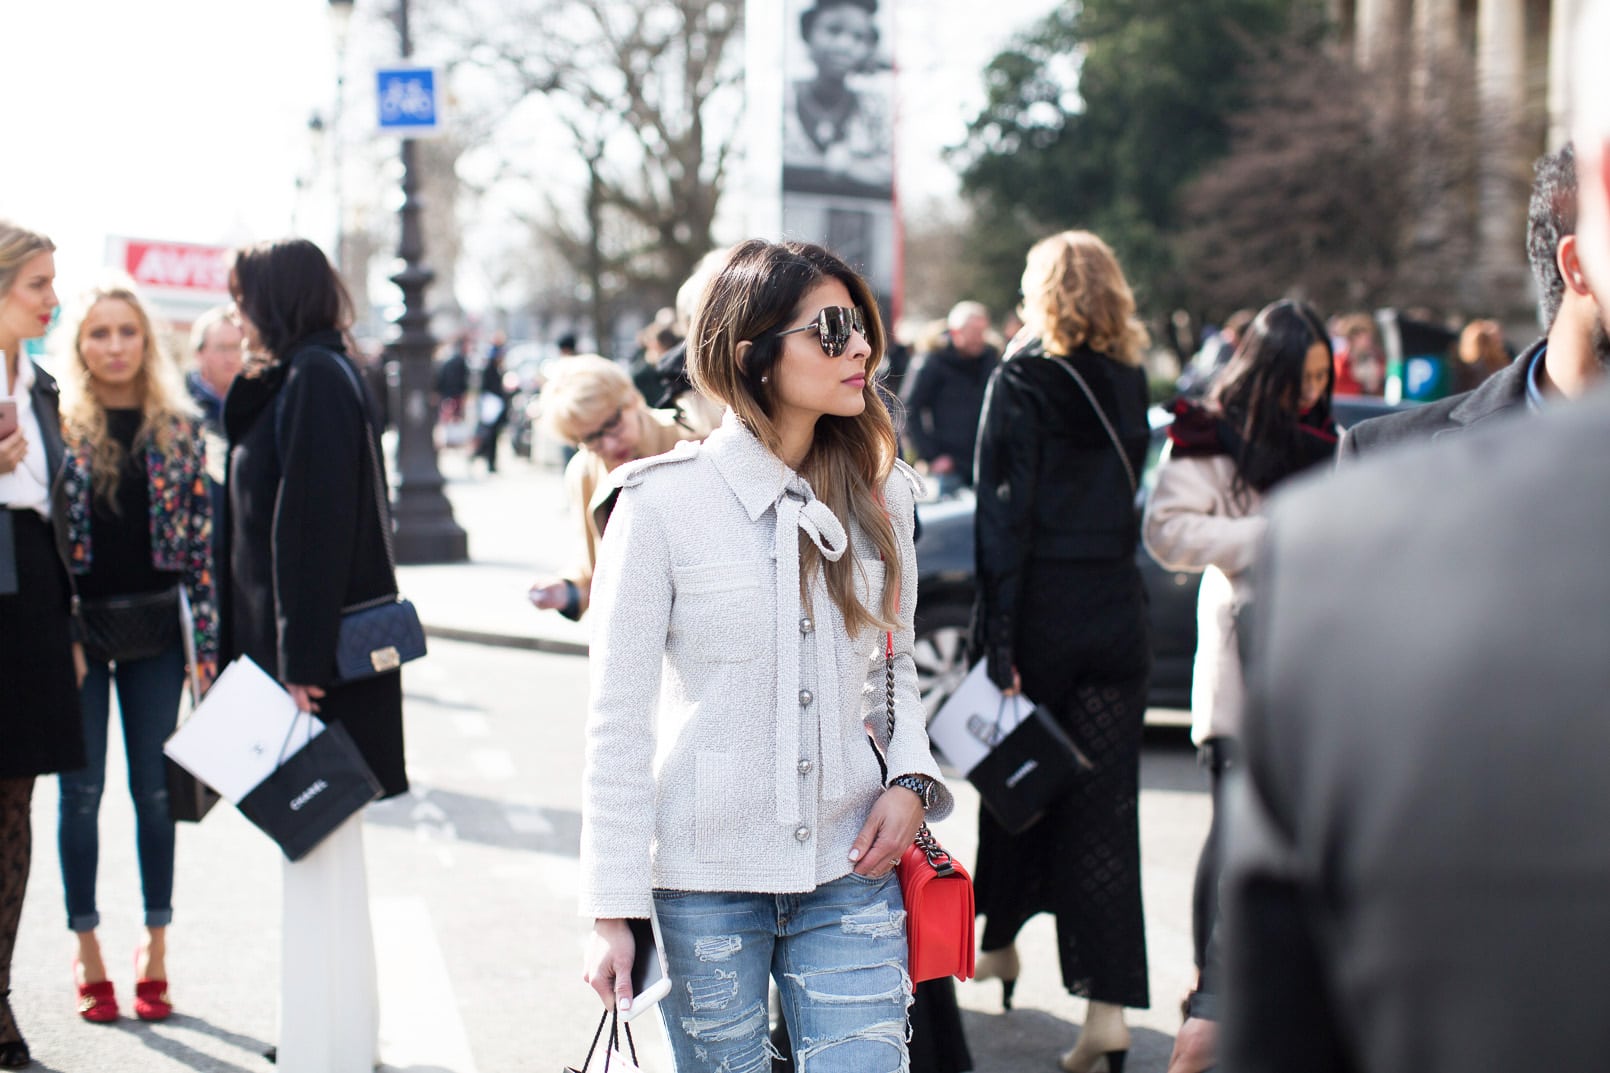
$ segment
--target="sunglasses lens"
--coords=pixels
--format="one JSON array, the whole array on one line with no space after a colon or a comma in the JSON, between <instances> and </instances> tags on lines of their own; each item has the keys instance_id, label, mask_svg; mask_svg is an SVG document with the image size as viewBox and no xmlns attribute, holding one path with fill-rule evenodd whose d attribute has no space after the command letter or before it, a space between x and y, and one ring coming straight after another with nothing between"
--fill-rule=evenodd
<instances>
[{"instance_id":1,"label":"sunglasses lens","mask_svg":"<svg viewBox=\"0 0 1610 1073\"><path fill-rule=\"evenodd\" d=\"M858 311L842 307L830 307L822 310L818 319L818 329L823 350L830 357L840 356L847 346L852 329L859 330L860 317Z\"/></svg>"}]
</instances>

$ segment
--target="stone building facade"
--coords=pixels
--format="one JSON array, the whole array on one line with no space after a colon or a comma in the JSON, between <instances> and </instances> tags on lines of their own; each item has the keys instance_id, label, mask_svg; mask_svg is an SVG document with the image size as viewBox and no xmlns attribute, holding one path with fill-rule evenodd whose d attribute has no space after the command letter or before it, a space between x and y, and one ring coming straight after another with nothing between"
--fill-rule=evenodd
<instances>
[{"instance_id":1,"label":"stone building facade","mask_svg":"<svg viewBox=\"0 0 1610 1073\"><path fill-rule=\"evenodd\" d=\"M1483 284L1479 290L1489 297L1529 289L1524 250L1526 203L1533 159L1564 142L1569 125L1565 110L1569 32L1578 9L1589 0L1328 0L1331 17L1351 46L1355 62L1365 74L1387 65L1408 64L1410 95L1422 94L1454 64L1469 73L1471 100L1466 102L1484 146L1476 161L1473 195L1479 208L1473 271ZM1519 299L1511 310L1491 310L1512 319L1531 304Z\"/></svg>"}]
</instances>

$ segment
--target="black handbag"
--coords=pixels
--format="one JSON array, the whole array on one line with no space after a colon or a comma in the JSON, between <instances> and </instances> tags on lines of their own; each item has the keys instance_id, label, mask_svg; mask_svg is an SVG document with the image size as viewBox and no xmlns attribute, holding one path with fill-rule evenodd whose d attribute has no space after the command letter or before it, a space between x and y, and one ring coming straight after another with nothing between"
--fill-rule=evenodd
<instances>
[{"instance_id":1,"label":"black handbag","mask_svg":"<svg viewBox=\"0 0 1610 1073\"><path fill-rule=\"evenodd\" d=\"M220 795L209 786L170 758L165 756L166 780L171 818L178 822L199 823L220 799Z\"/></svg>"},{"instance_id":2,"label":"black handbag","mask_svg":"<svg viewBox=\"0 0 1610 1073\"><path fill-rule=\"evenodd\" d=\"M336 682L351 682L399 670L402 664L426 656L426 644L422 624L414 605L396 592L396 562L392 536L392 520L385 490L386 483L370 428L365 419L363 433L375 492L376 506L389 575L393 585L392 593L342 608L337 642L336 665ZM344 360L341 364L359 397L361 409L367 413L366 395Z\"/></svg>"},{"instance_id":3,"label":"black handbag","mask_svg":"<svg viewBox=\"0 0 1610 1073\"><path fill-rule=\"evenodd\" d=\"M609 1070L612 1056L618 1052L620 1037L624 1035L634 1068L639 1063L629 1024L620 1021L618 1012L610 1008L603 1013L584 1061L580 1067L568 1066L564 1067L563 1073L588 1073L607 1024L609 1028L608 1045L604 1053L602 1069L605 1073Z\"/></svg>"},{"instance_id":4,"label":"black handbag","mask_svg":"<svg viewBox=\"0 0 1610 1073\"><path fill-rule=\"evenodd\" d=\"M79 635L87 657L93 662L127 662L153 657L181 642L179 591L176 587L164 591L80 601L78 623Z\"/></svg>"},{"instance_id":5,"label":"black handbag","mask_svg":"<svg viewBox=\"0 0 1610 1073\"><path fill-rule=\"evenodd\" d=\"M381 787L347 730L339 723L331 723L288 758L284 753L304 712L292 721L277 769L238 801L238 808L246 817L278 843L288 860L299 861L349 818L381 795Z\"/></svg>"},{"instance_id":6,"label":"black handbag","mask_svg":"<svg viewBox=\"0 0 1610 1073\"><path fill-rule=\"evenodd\" d=\"M1011 834L1019 834L1034 825L1058 798L1069 790L1082 771L1093 770L1093 765L1079 750L1050 713L1038 705L1028 715L997 740L986 757L966 774L995 820ZM1002 714L1012 698L1003 697L996 725L998 735Z\"/></svg>"}]
</instances>

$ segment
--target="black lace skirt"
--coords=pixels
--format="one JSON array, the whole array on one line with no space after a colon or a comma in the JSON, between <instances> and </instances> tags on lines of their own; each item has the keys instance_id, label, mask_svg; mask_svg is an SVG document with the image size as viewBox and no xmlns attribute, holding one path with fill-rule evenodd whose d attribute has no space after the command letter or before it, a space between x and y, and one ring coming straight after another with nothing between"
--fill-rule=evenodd
<instances>
[{"instance_id":1,"label":"black lace skirt","mask_svg":"<svg viewBox=\"0 0 1610 1073\"><path fill-rule=\"evenodd\" d=\"M55 547L52 527L31 510L6 511L13 534L19 591L0 597L0 702L0 778L31 776L81 768L85 764L82 721L71 655L69 585Z\"/></svg>"},{"instance_id":2,"label":"black lace skirt","mask_svg":"<svg viewBox=\"0 0 1610 1073\"><path fill-rule=\"evenodd\" d=\"M976 885L978 912L986 918L981 945L986 951L1010 944L1028 918L1044 911L1055 915L1062 979L1072 994L1135 1008L1150 1005L1141 891L1138 812L1138 767L1150 661L1145 588L1133 561L1107 563L1035 559L1026 580L1015 650L1025 695L1050 709L1094 767L1037 825L1014 837L981 809Z\"/></svg>"}]
</instances>

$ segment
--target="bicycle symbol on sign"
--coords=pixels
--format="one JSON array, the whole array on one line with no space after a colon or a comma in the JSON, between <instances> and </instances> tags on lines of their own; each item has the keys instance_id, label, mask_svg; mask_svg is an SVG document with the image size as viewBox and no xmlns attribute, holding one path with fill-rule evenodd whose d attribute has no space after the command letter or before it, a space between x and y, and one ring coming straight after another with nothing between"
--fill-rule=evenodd
<instances>
[{"instance_id":1,"label":"bicycle symbol on sign","mask_svg":"<svg viewBox=\"0 0 1610 1073\"><path fill-rule=\"evenodd\" d=\"M409 122L416 123L431 123L434 116L434 101L431 93L423 81L415 79L397 79L388 82L379 102L382 120L387 123Z\"/></svg>"}]
</instances>

